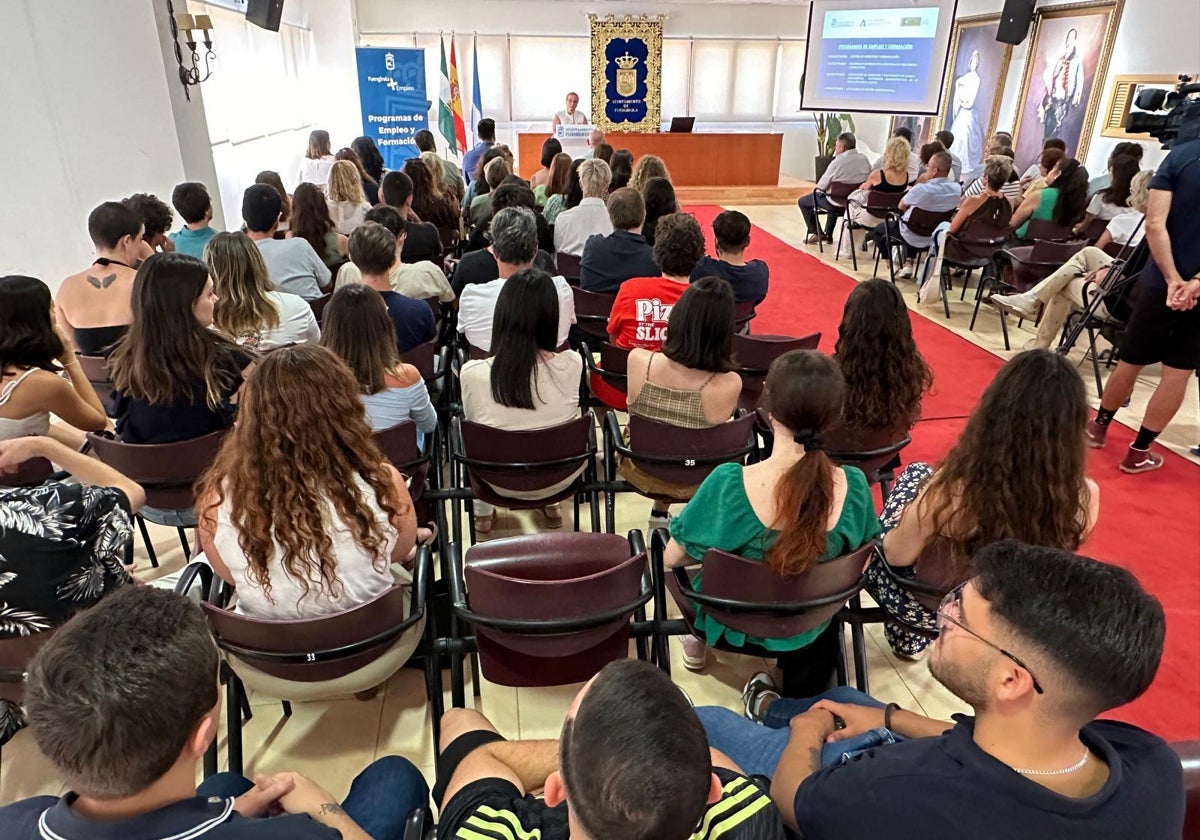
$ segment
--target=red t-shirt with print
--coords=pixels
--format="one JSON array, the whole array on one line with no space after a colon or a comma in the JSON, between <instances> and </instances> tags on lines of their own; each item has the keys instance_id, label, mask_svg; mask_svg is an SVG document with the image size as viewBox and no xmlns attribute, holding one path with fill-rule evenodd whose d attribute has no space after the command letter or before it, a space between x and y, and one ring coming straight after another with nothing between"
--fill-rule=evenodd
<instances>
[{"instance_id":1,"label":"red t-shirt with print","mask_svg":"<svg viewBox=\"0 0 1200 840\"><path fill-rule=\"evenodd\" d=\"M615 346L628 349L640 348L655 351L659 350L664 340L670 311L688 286L664 277L633 278L622 283L611 310L607 328L608 334L614 337Z\"/></svg>"}]
</instances>

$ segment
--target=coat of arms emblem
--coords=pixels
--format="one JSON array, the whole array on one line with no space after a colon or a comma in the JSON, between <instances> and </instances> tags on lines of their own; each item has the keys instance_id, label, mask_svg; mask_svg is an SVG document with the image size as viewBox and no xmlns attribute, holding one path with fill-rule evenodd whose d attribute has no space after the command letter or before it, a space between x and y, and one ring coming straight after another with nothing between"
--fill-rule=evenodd
<instances>
[{"instance_id":1,"label":"coat of arms emblem","mask_svg":"<svg viewBox=\"0 0 1200 840\"><path fill-rule=\"evenodd\" d=\"M618 57L614 60L618 67L616 71L616 91L618 95L627 97L633 95L637 88L637 76L635 67L639 60L627 52L622 56Z\"/></svg>"}]
</instances>

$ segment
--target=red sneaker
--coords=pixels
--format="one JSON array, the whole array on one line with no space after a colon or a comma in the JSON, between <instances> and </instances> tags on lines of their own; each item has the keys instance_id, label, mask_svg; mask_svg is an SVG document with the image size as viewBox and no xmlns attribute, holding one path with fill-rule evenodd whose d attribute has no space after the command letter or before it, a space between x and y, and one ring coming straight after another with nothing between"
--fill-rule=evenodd
<instances>
[{"instance_id":1,"label":"red sneaker","mask_svg":"<svg viewBox=\"0 0 1200 840\"><path fill-rule=\"evenodd\" d=\"M1120 470L1126 473L1134 474L1152 471L1161 468L1165 462L1163 456L1149 450L1137 450L1131 446L1128 451L1120 466Z\"/></svg>"},{"instance_id":2,"label":"red sneaker","mask_svg":"<svg viewBox=\"0 0 1200 840\"><path fill-rule=\"evenodd\" d=\"M1102 448L1105 446L1107 431L1107 426L1103 426L1099 424L1093 419L1088 422L1085 428L1085 441L1087 445L1093 448Z\"/></svg>"}]
</instances>

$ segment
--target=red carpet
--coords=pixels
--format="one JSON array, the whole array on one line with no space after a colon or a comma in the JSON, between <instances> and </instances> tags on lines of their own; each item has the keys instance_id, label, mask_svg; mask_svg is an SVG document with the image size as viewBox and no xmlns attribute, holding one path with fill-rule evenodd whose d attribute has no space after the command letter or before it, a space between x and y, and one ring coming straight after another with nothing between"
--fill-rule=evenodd
<instances>
[{"instance_id":1,"label":"red carpet","mask_svg":"<svg viewBox=\"0 0 1200 840\"><path fill-rule=\"evenodd\" d=\"M1163 661L1154 684L1141 699L1108 715L1144 727L1170 740L1200 739L1200 468L1166 450L1167 464L1157 472L1135 476L1123 474L1117 468L1134 432L1114 422L1106 449L1090 450L1088 474L1101 486L1101 512L1098 525L1080 552L1130 569L1161 601L1167 615L1167 638ZM832 352L845 299L856 281L755 227L747 257L763 259L771 268L771 289L752 326L755 332L796 336L821 331L821 351ZM916 315L911 319L916 340L935 373L934 389L924 402L925 419L914 429L905 460L936 462L952 445L981 394L1003 363L999 358L961 338L936 322ZM711 221L721 208L701 206L686 208L697 216L711 242Z\"/></svg>"}]
</instances>

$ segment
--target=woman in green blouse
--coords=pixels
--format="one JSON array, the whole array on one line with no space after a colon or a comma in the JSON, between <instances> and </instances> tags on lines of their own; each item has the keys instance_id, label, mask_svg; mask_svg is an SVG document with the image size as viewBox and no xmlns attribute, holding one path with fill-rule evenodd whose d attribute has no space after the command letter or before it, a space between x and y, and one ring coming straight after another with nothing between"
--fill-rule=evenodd
<instances>
[{"instance_id":1,"label":"woman in green blouse","mask_svg":"<svg viewBox=\"0 0 1200 840\"><path fill-rule=\"evenodd\" d=\"M763 398L774 434L773 453L764 461L753 465L723 464L712 472L680 514L672 519L665 561L668 568L699 564L707 548L715 548L765 562L782 575L797 576L817 564L853 551L879 536L881 529L865 474L855 467L837 467L821 449L821 435L839 419L845 385L836 361L815 351L792 351L776 359L767 376ZM761 639L727 628L698 608L695 628L703 638L683 637L684 665L693 671L705 667L707 644L723 643L736 647L751 644L782 653L809 646L824 630L824 626L791 638ZM693 580L693 589L700 590L701 574Z\"/></svg>"},{"instance_id":2,"label":"woman in green blouse","mask_svg":"<svg viewBox=\"0 0 1200 840\"><path fill-rule=\"evenodd\" d=\"M1082 218L1088 204L1087 191L1088 173L1076 159L1064 158L1058 162L1045 178L1046 188L1028 193L1011 217L1009 224L1016 228L1015 234L1019 239L1024 237L1031 220L1051 220L1064 227L1072 227Z\"/></svg>"}]
</instances>

